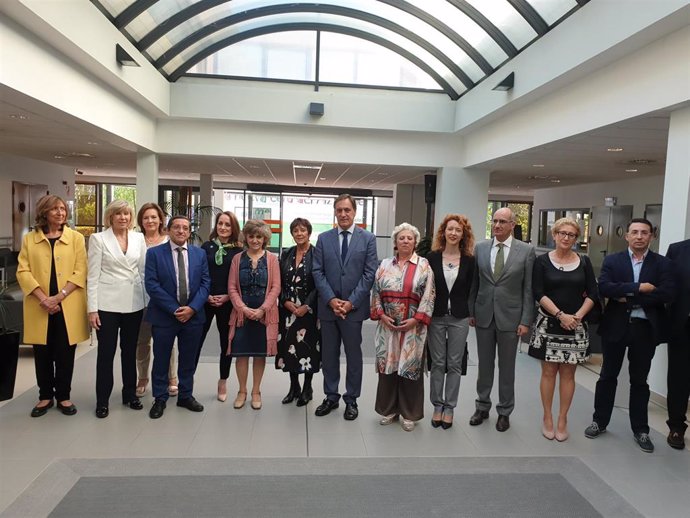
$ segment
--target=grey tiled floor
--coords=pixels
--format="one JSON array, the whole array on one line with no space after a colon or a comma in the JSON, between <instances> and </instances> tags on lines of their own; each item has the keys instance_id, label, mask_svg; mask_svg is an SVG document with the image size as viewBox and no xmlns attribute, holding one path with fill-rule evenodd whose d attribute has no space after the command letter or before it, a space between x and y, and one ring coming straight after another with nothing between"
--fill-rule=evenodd
<instances>
[{"instance_id":1,"label":"grey tiled floor","mask_svg":"<svg viewBox=\"0 0 690 518\"><path fill-rule=\"evenodd\" d=\"M211 360L217 348L216 342L206 346L196 377L195 395L207 408L199 415L169 404L163 419L153 421L146 416L152 401L150 390L144 398L146 410L138 413L119 405L118 384L112 397L110 417L100 420L93 417L96 349L81 344L74 375L73 399L80 412L72 418L53 410L38 420L27 416L37 397L30 355L22 354L18 384L20 392L13 400L0 405L0 512L8 506L39 474L57 458L181 458L230 457L392 457L577 456L644 516L686 517L690 506L690 451L674 451L665 444L664 409L650 405L650 422L657 430L651 433L657 448L655 454L645 454L634 444L625 411L617 408L607 434L596 440L585 439L582 432L591 420L595 374L581 367L577 372L578 385L569 420L571 438L564 443L546 440L540 435L541 407L538 391L539 363L520 353L517 364L517 400L509 431L501 434L494 429L495 413L480 427L469 427L468 420L474 408L476 368L472 365L462 383L455 424L450 430L433 429L428 422L432 408L427 403L425 419L409 434L396 425L381 427L373 408L377 380L371 364L366 364L359 419L351 423L342 419L343 406L327 417L316 418L313 411L323 397L320 373L315 378L315 400L305 408L280 404L287 387L287 376L268 365L262 388L264 408L257 412L248 407L234 411L231 403L238 385L232 372L227 403L216 402L217 364ZM470 336L471 357L476 358L473 332Z\"/></svg>"}]
</instances>

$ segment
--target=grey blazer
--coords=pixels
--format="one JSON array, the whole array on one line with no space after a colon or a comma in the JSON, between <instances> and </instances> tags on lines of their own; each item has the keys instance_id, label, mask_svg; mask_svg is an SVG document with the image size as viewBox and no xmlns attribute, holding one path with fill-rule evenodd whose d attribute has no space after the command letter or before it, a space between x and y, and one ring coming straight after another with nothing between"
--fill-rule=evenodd
<instances>
[{"instance_id":1,"label":"grey blazer","mask_svg":"<svg viewBox=\"0 0 690 518\"><path fill-rule=\"evenodd\" d=\"M318 293L318 315L321 320L335 320L336 317L328 303L334 297L350 301L354 308L347 316L347 320L362 321L369 318L370 300L370 292L378 265L376 246L376 237L371 233L356 226L350 239L346 258L344 263L341 259L338 231L337 227L319 235L314 251L312 273Z\"/></svg>"},{"instance_id":2,"label":"grey blazer","mask_svg":"<svg viewBox=\"0 0 690 518\"><path fill-rule=\"evenodd\" d=\"M513 238L512 245L501 276L494 282L490 261L491 246L494 240L488 240L478 243L475 248L476 266L470 296L470 316L475 318L477 327L489 327L493 318L499 331L516 331L519 325L530 326L534 317L534 302L532 292L532 271L535 258L535 251L533 246Z\"/></svg>"}]
</instances>

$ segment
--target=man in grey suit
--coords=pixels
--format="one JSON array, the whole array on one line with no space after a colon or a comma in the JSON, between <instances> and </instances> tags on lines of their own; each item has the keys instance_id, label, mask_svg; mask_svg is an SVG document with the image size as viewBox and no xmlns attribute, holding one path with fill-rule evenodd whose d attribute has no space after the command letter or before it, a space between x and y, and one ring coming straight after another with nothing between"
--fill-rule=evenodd
<instances>
[{"instance_id":1,"label":"man in grey suit","mask_svg":"<svg viewBox=\"0 0 690 518\"><path fill-rule=\"evenodd\" d=\"M348 194L341 194L334 202L337 227L319 235L314 253L312 273L318 293L318 315L321 324L322 344L322 362L325 399L317 408L315 413L318 417L326 415L339 406L340 354L342 340L347 363L346 388L343 398L346 405L344 416L345 420L355 420L358 415L357 399L361 392L362 370L361 331L363 320L369 318L370 302L370 292L378 264L375 235L355 225L356 203L353 197Z\"/></svg>"},{"instance_id":2,"label":"man in grey suit","mask_svg":"<svg viewBox=\"0 0 690 518\"><path fill-rule=\"evenodd\" d=\"M493 239L478 243L475 248L475 275L470 293L470 325L475 326L477 339L478 367L476 410L470 420L470 425L476 426L488 418L491 405L490 395L493 385L496 353L498 353L499 383L499 402L496 406L498 414L496 429L502 433L510 427L509 417L514 407L514 385L517 345L520 337L528 334L534 315L534 304L532 286L532 271L535 258L534 247L515 239L512 235L515 224L514 214L508 207L495 211L492 223Z\"/></svg>"}]
</instances>

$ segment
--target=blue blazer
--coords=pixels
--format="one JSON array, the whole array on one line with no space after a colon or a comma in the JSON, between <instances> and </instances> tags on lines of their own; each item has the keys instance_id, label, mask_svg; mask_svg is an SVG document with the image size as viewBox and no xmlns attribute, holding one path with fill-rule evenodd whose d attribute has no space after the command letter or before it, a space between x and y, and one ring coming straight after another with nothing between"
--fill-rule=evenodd
<instances>
[{"instance_id":1,"label":"blue blazer","mask_svg":"<svg viewBox=\"0 0 690 518\"><path fill-rule=\"evenodd\" d=\"M690 238L681 242L674 243L669 246L666 257L670 259L674 267L674 276L677 292L677 298L670 306L671 329L675 336L682 337L687 320L690 314Z\"/></svg>"},{"instance_id":2,"label":"blue blazer","mask_svg":"<svg viewBox=\"0 0 690 518\"><path fill-rule=\"evenodd\" d=\"M173 314L180 306L177 297L177 286L175 270L173 262L170 242L147 249L145 268L145 287L150 299L146 314L146 320L156 326L176 325L180 324ZM210 279L206 254L201 248L188 244L189 278L189 301L187 305L194 309L196 313L187 323L202 325L205 321L204 305L208 298L210 287Z\"/></svg>"},{"instance_id":3,"label":"blue blazer","mask_svg":"<svg viewBox=\"0 0 690 518\"><path fill-rule=\"evenodd\" d=\"M602 337L610 341L619 341L624 338L629 324L630 313L634 308L642 307L652 327L655 345L665 341L668 335L668 321L666 317L665 304L671 302L675 295L675 284L671 261L665 257L648 250L640 273L639 282L634 282L634 276L628 250L606 256L603 263L599 281L600 296L608 298L598 331ZM644 282L651 283L657 288L650 293L639 293L639 285ZM626 302L618 302L618 298L625 298Z\"/></svg>"},{"instance_id":4,"label":"blue blazer","mask_svg":"<svg viewBox=\"0 0 690 518\"><path fill-rule=\"evenodd\" d=\"M321 320L333 320L337 318L328 304L331 299L336 298L351 301L353 308L346 318L355 321L362 321L369 318L370 300L370 292L378 265L375 235L356 226L348 245L348 252L344 262L341 258L341 248L339 242L338 227L319 235L314 251L312 275L318 292L318 315Z\"/></svg>"}]
</instances>

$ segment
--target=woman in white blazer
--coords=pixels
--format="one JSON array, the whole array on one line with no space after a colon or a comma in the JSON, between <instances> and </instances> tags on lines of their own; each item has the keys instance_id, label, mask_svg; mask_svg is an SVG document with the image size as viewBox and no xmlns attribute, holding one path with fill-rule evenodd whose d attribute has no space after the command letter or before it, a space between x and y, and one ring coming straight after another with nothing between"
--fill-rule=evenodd
<instances>
[{"instance_id":1,"label":"woman in white blazer","mask_svg":"<svg viewBox=\"0 0 690 518\"><path fill-rule=\"evenodd\" d=\"M113 363L119 335L120 341L123 386L122 391L122 403L135 410L141 410L143 406L136 394L136 347L138 333L146 301L144 285L144 270L146 251L144 236L132 230L134 225L134 210L126 200L115 200L106 207L104 221L105 231L91 235L89 239L87 288L89 320L91 327L97 331L98 344L96 386L96 416L103 419L109 415L109 400L113 386Z\"/></svg>"}]
</instances>

